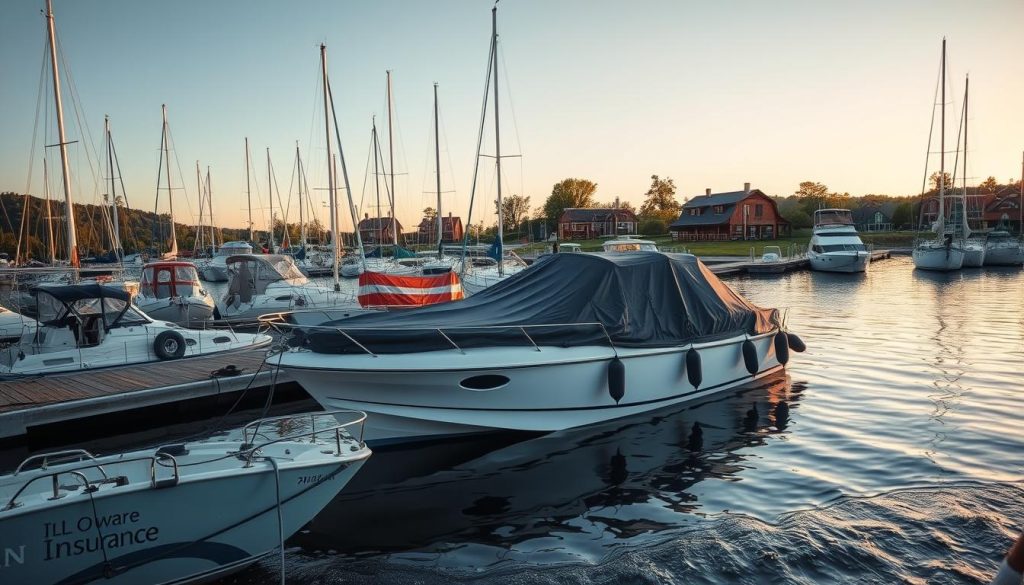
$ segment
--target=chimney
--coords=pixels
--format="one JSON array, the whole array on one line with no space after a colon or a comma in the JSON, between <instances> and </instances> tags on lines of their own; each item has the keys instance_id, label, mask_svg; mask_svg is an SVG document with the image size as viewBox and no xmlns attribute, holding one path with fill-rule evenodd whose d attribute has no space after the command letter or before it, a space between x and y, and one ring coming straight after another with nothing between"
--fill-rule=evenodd
<instances>
[{"instance_id":1,"label":"chimney","mask_svg":"<svg viewBox=\"0 0 1024 585\"><path fill-rule=\"evenodd\" d=\"M748 195L751 191L751 187L749 182L745 182L744 185L744 193Z\"/></svg>"},{"instance_id":2,"label":"chimney","mask_svg":"<svg viewBox=\"0 0 1024 585\"><path fill-rule=\"evenodd\" d=\"M616 196L614 202L614 208L616 208L616 209L620 207L620 200L618 196Z\"/></svg>"},{"instance_id":3,"label":"chimney","mask_svg":"<svg viewBox=\"0 0 1024 585\"><path fill-rule=\"evenodd\" d=\"M451 211L449 211L449 216L447 217L452 218L453 215Z\"/></svg>"},{"instance_id":4,"label":"chimney","mask_svg":"<svg viewBox=\"0 0 1024 585\"><path fill-rule=\"evenodd\" d=\"M708 196L708 198L711 194L711 188L706 188L705 192L705 196Z\"/></svg>"},{"instance_id":5,"label":"chimney","mask_svg":"<svg viewBox=\"0 0 1024 585\"><path fill-rule=\"evenodd\" d=\"M364 219L369 219L369 217L368 213L365 213Z\"/></svg>"}]
</instances>

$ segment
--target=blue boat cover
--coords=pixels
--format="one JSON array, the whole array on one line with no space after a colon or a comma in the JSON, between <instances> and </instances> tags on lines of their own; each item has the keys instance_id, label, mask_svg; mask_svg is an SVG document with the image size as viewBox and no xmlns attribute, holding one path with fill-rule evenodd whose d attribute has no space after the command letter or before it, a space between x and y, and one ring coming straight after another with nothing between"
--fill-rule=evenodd
<instances>
[{"instance_id":1,"label":"blue boat cover","mask_svg":"<svg viewBox=\"0 0 1024 585\"><path fill-rule=\"evenodd\" d=\"M629 347L670 347L727 338L735 335L768 333L780 325L778 310L758 308L730 288L693 255L652 252L636 252L622 255L554 254L540 259L532 266L464 300L445 303L412 310L362 315L322 324L345 332L314 328L296 331L292 343L320 353L364 353L349 337L376 353L402 353L454 349L446 336L461 348L531 344L523 330L539 345L571 346L612 344Z\"/></svg>"}]
</instances>

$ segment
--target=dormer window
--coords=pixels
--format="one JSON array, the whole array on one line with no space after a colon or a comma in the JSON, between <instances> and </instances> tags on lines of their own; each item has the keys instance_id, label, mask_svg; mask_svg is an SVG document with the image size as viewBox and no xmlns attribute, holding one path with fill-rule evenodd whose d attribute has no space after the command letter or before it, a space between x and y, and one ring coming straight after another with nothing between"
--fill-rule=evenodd
<instances>
[{"instance_id":1,"label":"dormer window","mask_svg":"<svg viewBox=\"0 0 1024 585\"><path fill-rule=\"evenodd\" d=\"M716 214L722 214L724 211L724 205L715 205L713 208L713 212Z\"/></svg>"}]
</instances>

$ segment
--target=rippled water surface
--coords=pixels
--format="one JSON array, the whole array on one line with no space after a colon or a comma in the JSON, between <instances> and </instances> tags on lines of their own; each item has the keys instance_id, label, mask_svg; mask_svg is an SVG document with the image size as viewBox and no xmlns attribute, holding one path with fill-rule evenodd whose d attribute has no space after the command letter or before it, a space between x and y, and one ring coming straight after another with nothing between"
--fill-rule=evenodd
<instances>
[{"instance_id":1,"label":"rippled water surface","mask_svg":"<svg viewBox=\"0 0 1024 585\"><path fill-rule=\"evenodd\" d=\"M947 275L916 272L907 258L877 262L867 275L837 275L803 272L774 277L734 279L729 283L757 304L788 309L788 326L806 341L808 352L794 355L786 375L760 387L720 395L712 401L586 429L537 437L488 437L412 450L378 451L351 485L302 532L290 540L287 572L291 583L438 583L469 580L502 583L706 583L823 582L934 583L984 582L1024 520L1024 408L1021 370L1024 356L1024 277L1019 269L967 270ZM279 567L269 560L228 582L275 583Z\"/></svg>"}]
</instances>

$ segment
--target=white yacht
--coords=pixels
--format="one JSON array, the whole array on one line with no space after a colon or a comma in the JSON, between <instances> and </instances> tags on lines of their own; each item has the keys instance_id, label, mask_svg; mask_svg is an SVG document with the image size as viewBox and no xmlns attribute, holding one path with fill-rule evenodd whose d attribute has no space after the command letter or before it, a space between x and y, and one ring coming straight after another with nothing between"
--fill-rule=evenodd
<instances>
[{"instance_id":1,"label":"white yacht","mask_svg":"<svg viewBox=\"0 0 1024 585\"><path fill-rule=\"evenodd\" d=\"M855 228L851 210L845 209L822 209L814 212L812 237L808 247L807 255L812 269L818 271L851 273L856 272L864 272L868 269L871 258L870 252L859 237Z\"/></svg>"},{"instance_id":2,"label":"white yacht","mask_svg":"<svg viewBox=\"0 0 1024 585\"><path fill-rule=\"evenodd\" d=\"M143 269L138 293L134 299L135 304L140 310L153 319L171 322L185 327L199 325L212 318L215 306L212 296L201 286L196 268L192 263L176 261L174 262L157 262L146 264Z\"/></svg>"},{"instance_id":3,"label":"white yacht","mask_svg":"<svg viewBox=\"0 0 1024 585\"><path fill-rule=\"evenodd\" d=\"M259 420L235 432L191 442L101 456L79 449L34 455L22 462L12 474L0 476L0 549L4 584L106 583L113 585L207 583L248 566L270 553L278 552L284 562L284 541L312 519L346 486L372 453L360 439L363 413L315 413Z\"/></svg>"},{"instance_id":4,"label":"white yacht","mask_svg":"<svg viewBox=\"0 0 1024 585\"><path fill-rule=\"evenodd\" d=\"M229 257L237 255L252 254L253 250L252 246L248 242L240 241L224 242L212 258L202 268L200 273L203 279L208 282L225 282L229 281L230 275L228 272L227 261Z\"/></svg>"},{"instance_id":5,"label":"white yacht","mask_svg":"<svg viewBox=\"0 0 1024 585\"><path fill-rule=\"evenodd\" d=\"M692 255L639 252L615 255L551 254L522 273L460 302L440 304L404 312L388 312L295 329L290 348L271 358L325 408L357 408L370 413L366 439L379 442L399 442L493 430L552 431L596 423L700 398L748 383L783 368L792 349L803 350L802 341L782 330L778 310L758 308L735 293Z\"/></svg>"},{"instance_id":6,"label":"white yacht","mask_svg":"<svg viewBox=\"0 0 1024 585\"><path fill-rule=\"evenodd\" d=\"M10 342L18 340L26 333L31 332L37 325L36 320L0 306L0 343Z\"/></svg>"},{"instance_id":7,"label":"white yacht","mask_svg":"<svg viewBox=\"0 0 1024 585\"><path fill-rule=\"evenodd\" d=\"M985 245L986 251L984 261L985 265L1004 266L1019 266L1024 264L1024 246L1019 238L1013 235L1007 226L1005 218L995 229L988 233Z\"/></svg>"},{"instance_id":8,"label":"white yacht","mask_svg":"<svg viewBox=\"0 0 1024 585\"><path fill-rule=\"evenodd\" d=\"M25 333L17 343L0 350L0 374L16 375L53 373L177 359L247 348L267 347L273 340L268 335L235 333L231 331L207 331L184 329L172 323L152 320L133 306L131 294L118 288L96 284L40 286L34 289L38 326Z\"/></svg>"},{"instance_id":9,"label":"white yacht","mask_svg":"<svg viewBox=\"0 0 1024 585\"><path fill-rule=\"evenodd\" d=\"M607 241L602 244L603 252L611 254L636 252L639 251L649 251L658 252L656 244L652 241L639 239L627 235L623 235Z\"/></svg>"},{"instance_id":10,"label":"white yacht","mask_svg":"<svg viewBox=\"0 0 1024 585\"><path fill-rule=\"evenodd\" d=\"M282 255L233 255L226 260L231 278L227 292L216 303L215 319L241 323L254 323L263 315L303 309L338 309L358 312L363 310L352 291L338 291L314 285L301 273L290 256Z\"/></svg>"}]
</instances>

